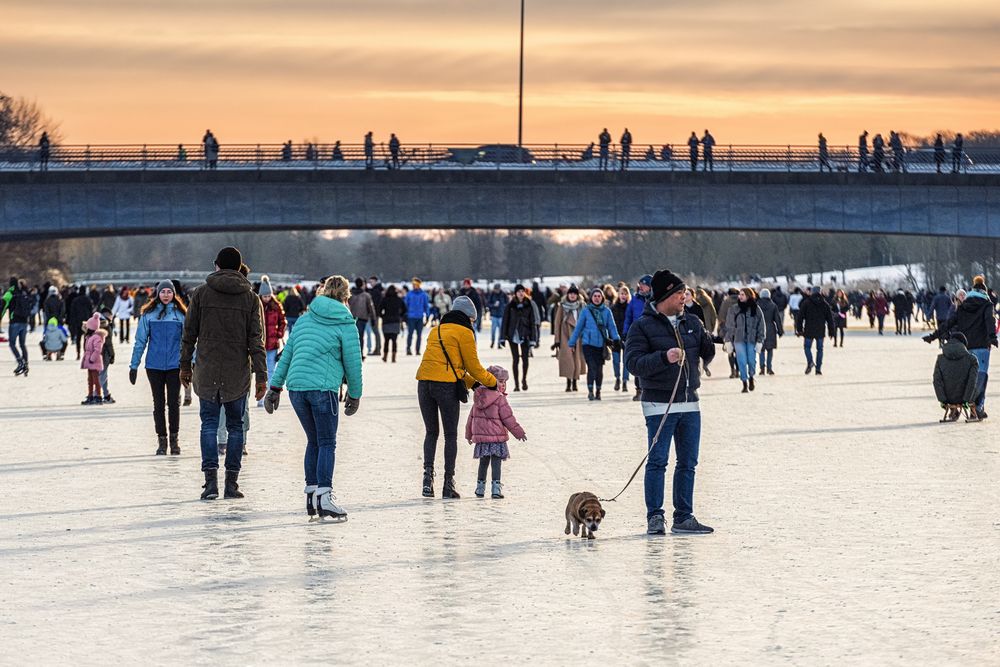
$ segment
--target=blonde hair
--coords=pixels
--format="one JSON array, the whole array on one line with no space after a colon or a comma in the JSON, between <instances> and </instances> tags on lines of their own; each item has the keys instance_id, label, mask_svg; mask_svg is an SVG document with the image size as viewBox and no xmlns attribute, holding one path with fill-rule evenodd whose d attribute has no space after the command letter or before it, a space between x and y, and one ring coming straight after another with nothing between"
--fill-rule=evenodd
<instances>
[{"instance_id":1,"label":"blonde hair","mask_svg":"<svg viewBox=\"0 0 1000 667\"><path fill-rule=\"evenodd\" d=\"M350 296L350 289L348 280L343 276L339 275L335 275L328 278L323 284L319 291L320 295L328 297L343 303L347 302Z\"/></svg>"}]
</instances>

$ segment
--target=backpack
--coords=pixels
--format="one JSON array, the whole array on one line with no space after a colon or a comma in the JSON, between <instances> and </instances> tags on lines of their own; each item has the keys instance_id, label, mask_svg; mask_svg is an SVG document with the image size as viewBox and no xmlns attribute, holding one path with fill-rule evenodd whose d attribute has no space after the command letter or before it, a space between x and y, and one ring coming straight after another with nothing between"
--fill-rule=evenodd
<instances>
[{"instance_id":1,"label":"backpack","mask_svg":"<svg viewBox=\"0 0 1000 667\"><path fill-rule=\"evenodd\" d=\"M31 316L34 300L28 292L22 290L16 293L13 298L10 310L13 317L20 319L26 320Z\"/></svg>"}]
</instances>

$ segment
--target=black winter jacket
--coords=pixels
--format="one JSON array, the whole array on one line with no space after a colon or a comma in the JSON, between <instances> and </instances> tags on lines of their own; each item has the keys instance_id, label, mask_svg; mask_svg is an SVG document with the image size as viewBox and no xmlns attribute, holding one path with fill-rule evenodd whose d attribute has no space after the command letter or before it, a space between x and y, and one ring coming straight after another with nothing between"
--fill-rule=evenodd
<instances>
[{"instance_id":1,"label":"black winter jacket","mask_svg":"<svg viewBox=\"0 0 1000 667\"><path fill-rule=\"evenodd\" d=\"M978 361L960 341L952 340L945 344L936 362L933 375L933 384L938 401L945 404L953 405L974 402L976 395L976 388L978 372Z\"/></svg>"},{"instance_id":2,"label":"black winter jacket","mask_svg":"<svg viewBox=\"0 0 1000 667\"><path fill-rule=\"evenodd\" d=\"M505 309L501 327L501 334L504 341L513 341L516 332L520 336L522 343L539 341L540 314L537 306L532 300L525 298L520 304L516 298L512 298Z\"/></svg>"},{"instance_id":3,"label":"black winter jacket","mask_svg":"<svg viewBox=\"0 0 1000 667\"><path fill-rule=\"evenodd\" d=\"M807 338L824 338L827 334L833 337L835 325L831 308L821 294L812 294L802 299L796 319L795 325L797 333Z\"/></svg>"},{"instance_id":4,"label":"black winter jacket","mask_svg":"<svg viewBox=\"0 0 1000 667\"><path fill-rule=\"evenodd\" d=\"M668 318L655 310L651 304L647 304L642 316L630 326L625 347L625 362L629 372L641 379L642 400L649 402L668 402L680 372L681 376L675 402L693 402L699 400L697 391L700 386L699 360L709 363L715 356L715 345L699 319L683 312L678 318L676 333ZM681 339L686 355L686 362L683 368L678 364L667 362L666 351L678 347L677 334Z\"/></svg>"},{"instance_id":5,"label":"black winter jacket","mask_svg":"<svg viewBox=\"0 0 1000 667\"><path fill-rule=\"evenodd\" d=\"M964 334L968 342L968 349L984 349L997 344L996 325L992 302L987 298L971 296L975 293L970 291L969 295L937 330L924 339L930 341L936 339L953 330L957 330Z\"/></svg>"}]
</instances>

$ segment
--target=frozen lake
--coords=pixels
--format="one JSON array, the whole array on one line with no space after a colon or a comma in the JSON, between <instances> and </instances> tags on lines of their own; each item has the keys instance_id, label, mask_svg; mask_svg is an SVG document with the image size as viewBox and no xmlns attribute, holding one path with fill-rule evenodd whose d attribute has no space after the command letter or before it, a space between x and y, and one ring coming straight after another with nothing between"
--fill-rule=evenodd
<instances>
[{"instance_id":1,"label":"frozen lake","mask_svg":"<svg viewBox=\"0 0 1000 667\"><path fill-rule=\"evenodd\" d=\"M702 388L703 434L695 500L696 516L718 531L705 537L646 537L641 477L609 511L596 541L564 537L563 511L569 494L583 490L613 496L646 450L645 431L638 405L606 384L603 403L565 394L546 341L531 362L530 391L510 399L530 441L512 444L512 458L504 467L506 500L475 499L472 448L460 441L458 501L420 499L422 427L415 396L417 357L401 356L397 365L366 361L366 392L358 415L341 420L334 487L351 520L341 525L310 525L302 508L302 432L286 397L275 416L254 407L241 483L246 499L200 502L197 405L182 409L181 457L156 457L148 387L128 385L126 351L111 371L114 406L81 407L87 380L75 361L41 363L33 335L31 377L15 378L7 344L0 355L0 530L2 663L301 664L467 663L746 664L995 664L1000 663L1000 403L985 424L942 424L930 381L936 349L913 337L878 336L849 330L846 349L828 348L823 377L804 376L801 348L787 335L776 353L776 376L760 379L755 394L741 395L720 354ZM481 345L484 360L509 365L509 354Z\"/></svg>"}]
</instances>

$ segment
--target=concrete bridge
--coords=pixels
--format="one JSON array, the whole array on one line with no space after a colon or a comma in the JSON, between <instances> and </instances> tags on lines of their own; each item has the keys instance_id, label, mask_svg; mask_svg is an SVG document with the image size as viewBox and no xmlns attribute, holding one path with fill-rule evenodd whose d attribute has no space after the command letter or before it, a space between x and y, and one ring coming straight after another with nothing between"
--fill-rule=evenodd
<instances>
[{"instance_id":1,"label":"concrete bridge","mask_svg":"<svg viewBox=\"0 0 1000 667\"><path fill-rule=\"evenodd\" d=\"M0 238L7 240L235 230L351 229L637 229L844 232L1000 238L1000 174L751 173L546 171L514 168L493 170L389 171L338 170L144 171L134 169L0 173Z\"/></svg>"}]
</instances>

